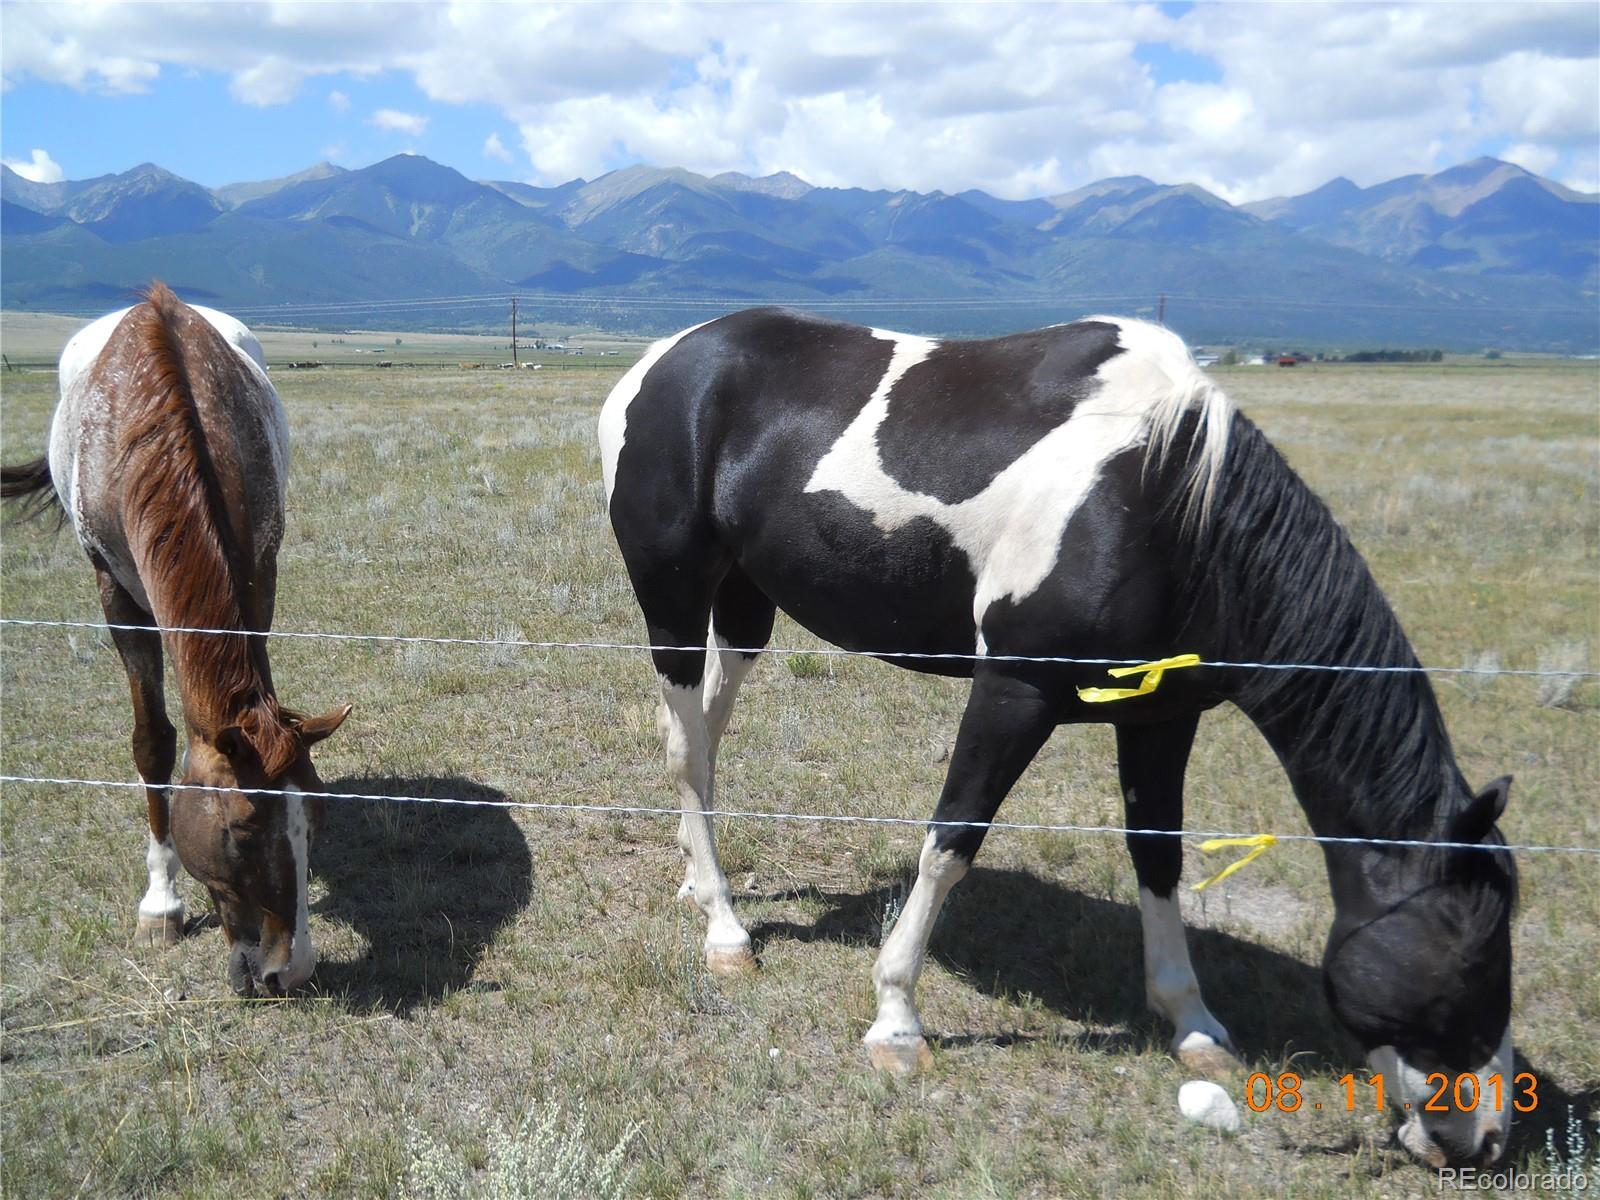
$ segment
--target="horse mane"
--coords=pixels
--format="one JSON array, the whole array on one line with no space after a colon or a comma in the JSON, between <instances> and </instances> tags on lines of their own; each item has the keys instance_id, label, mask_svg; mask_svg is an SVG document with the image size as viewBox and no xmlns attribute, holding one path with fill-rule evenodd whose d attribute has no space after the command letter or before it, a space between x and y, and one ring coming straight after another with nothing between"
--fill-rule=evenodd
<instances>
[{"instance_id":1,"label":"horse mane","mask_svg":"<svg viewBox=\"0 0 1600 1200\"><path fill-rule=\"evenodd\" d=\"M1302 481L1254 423L1236 411L1231 418L1226 451L1212 482L1207 515L1195 522L1179 522L1180 538L1191 564L1187 586L1190 620L1215 631L1217 656L1232 661L1418 667L1416 655L1366 563L1321 499ZM1387 673L1259 670L1229 672L1227 695L1262 728L1291 770L1332 782L1327 795L1302 796L1314 824L1378 837L1448 836L1450 820L1471 796L1457 768L1432 685L1422 672ZM1345 811L1327 811L1335 797L1348 797Z\"/></svg>"},{"instance_id":2,"label":"horse mane","mask_svg":"<svg viewBox=\"0 0 1600 1200\"><path fill-rule=\"evenodd\" d=\"M1222 390L1200 370L1183 339L1170 330L1148 322L1113 316L1082 317L1080 324L1103 323L1116 327L1122 362L1138 365L1131 385L1146 393L1149 401L1145 462L1147 477L1171 467L1176 449L1183 447L1182 476L1174 492L1181 525L1190 532L1211 519L1217 485L1227 453L1234 405Z\"/></svg>"},{"instance_id":3,"label":"horse mane","mask_svg":"<svg viewBox=\"0 0 1600 1200\"><path fill-rule=\"evenodd\" d=\"M158 281L124 320L113 340L129 360L117 439L117 468L123 483L124 527L144 586L160 624L192 628L255 630L245 592L249 575L210 448L195 389L218 393L239 373L233 351L210 325ZM258 756L268 780L286 771L301 749L273 694L264 648L257 637L170 633L169 639L189 718L208 735L238 724Z\"/></svg>"}]
</instances>

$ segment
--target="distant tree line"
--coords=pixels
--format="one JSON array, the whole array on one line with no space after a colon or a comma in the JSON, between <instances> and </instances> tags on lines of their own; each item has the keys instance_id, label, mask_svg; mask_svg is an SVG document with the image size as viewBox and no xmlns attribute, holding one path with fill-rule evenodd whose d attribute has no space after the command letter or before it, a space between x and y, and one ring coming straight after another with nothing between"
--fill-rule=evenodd
<instances>
[{"instance_id":1,"label":"distant tree line","mask_svg":"<svg viewBox=\"0 0 1600 1200\"><path fill-rule=\"evenodd\" d=\"M1442 362L1443 353L1440 349L1405 350L1395 350L1385 349L1359 351L1347 355L1338 361L1353 363L1401 363Z\"/></svg>"}]
</instances>

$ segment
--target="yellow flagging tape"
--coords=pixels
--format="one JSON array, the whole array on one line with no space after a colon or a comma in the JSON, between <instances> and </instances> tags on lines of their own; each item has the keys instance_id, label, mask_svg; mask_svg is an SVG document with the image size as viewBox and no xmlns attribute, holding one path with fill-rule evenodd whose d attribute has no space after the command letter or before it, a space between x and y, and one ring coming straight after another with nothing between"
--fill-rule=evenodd
<instances>
[{"instance_id":1,"label":"yellow flagging tape","mask_svg":"<svg viewBox=\"0 0 1600 1200\"><path fill-rule=\"evenodd\" d=\"M1193 885L1192 890L1199 891L1234 874L1276 844L1277 840L1273 835L1264 834L1248 837L1210 839L1200 843L1199 848L1207 853L1231 846L1244 847L1253 847L1248 854L1209 877Z\"/></svg>"},{"instance_id":2,"label":"yellow flagging tape","mask_svg":"<svg viewBox=\"0 0 1600 1200\"><path fill-rule=\"evenodd\" d=\"M1079 699L1089 703L1100 703L1125 699L1153 692L1159 685L1166 670L1197 666L1201 661L1199 654L1190 653L1148 663L1111 669L1107 673L1115 678L1144 673L1144 677L1138 686L1133 688L1108 688L1086 687L1077 689Z\"/></svg>"}]
</instances>

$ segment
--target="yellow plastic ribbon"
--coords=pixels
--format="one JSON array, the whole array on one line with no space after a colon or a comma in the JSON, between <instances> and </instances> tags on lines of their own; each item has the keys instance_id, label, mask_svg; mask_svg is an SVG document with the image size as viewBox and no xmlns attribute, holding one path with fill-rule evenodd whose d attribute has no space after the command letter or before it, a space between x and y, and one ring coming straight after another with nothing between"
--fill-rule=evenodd
<instances>
[{"instance_id":1,"label":"yellow plastic ribbon","mask_svg":"<svg viewBox=\"0 0 1600 1200\"><path fill-rule=\"evenodd\" d=\"M1200 843L1200 849L1207 853L1231 846L1244 847L1253 847L1248 854L1204 880L1193 885L1192 890L1199 891L1234 874L1276 844L1276 837L1268 834L1242 838L1215 838Z\"/></svg>"},{"instance_id":2,"label":"yellow plastic ribbon","mask_svg":"<svg viewBox=\"0 0 1600 1200\"><path fill-rule=\"evenodd\" d=\"M1080 699L1088 703L1100 703L1125 699L1153 692L1159 685L1166 670L1197 666L1202 662L1198 654L1190 653L1148 663L1111 669L1107 673L1116 679L1142 673L1144 677L1136 688L1106 688L1088 687L1078 688L1077 693Z\"/></svg>"}]
</instances>

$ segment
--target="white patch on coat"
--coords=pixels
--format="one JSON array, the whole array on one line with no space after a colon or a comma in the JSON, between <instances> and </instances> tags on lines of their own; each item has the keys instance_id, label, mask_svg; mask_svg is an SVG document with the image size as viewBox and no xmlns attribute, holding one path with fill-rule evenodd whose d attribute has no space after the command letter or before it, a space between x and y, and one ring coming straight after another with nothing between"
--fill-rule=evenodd
<instances>
[{"instance_id":1,"label":"white patch on coat","mask_svg":"<svg viewBox=\"0 0 1600 1200\"><path fill-rule=\"evenodd\" d=\"M1184 925L1176 896L1161 898L1148 889L1140 888L1140 900L1147 1001L1150 1007L1173 1024L1175 1032L1171 1044L1173 1050L1201 1051L1212 1045L1225 1046L1231 1042L1226 1030L1209 1011L1203 1000L1189 955Z\"/></svg>"},{"instance_id":2,"label":"white patch on coat","mask_svg":"<svg viewBox=\"0 0 1600 1200\"><path fill-rule=\"evenodd\" d=\"M170 837L159 841L149 832L146 858L149 877L149 887L138 907L139 916L146 918L181 918L184 907L175 887L181 862Z\"/></svg>"},{"instance_id":3,"label":"white patch on coat","mask_svg":"<svg viewBox=\"0 0 1600 1200\"><path fill-rule=\"evenodd\" d=\"M641 390L647 374L681 339L712 322L703 322L652 344L645 353L624 375L613 388L603 405L598 424L598 438L601 450L604 487L608 505L614 488L617 465L626 437L627 411Z\"/></svg>"},{"instance_id":4,"label":"white patch on coat","mask_svg":"<svg viewBox=\"0 0 1600 1200\"><path fill-rule=\"evenodd\" d=\"M915 1001L915 989L924 961L933 926L950 889L966 875L971 861L952 852L938 850L935 832L927 833L919 859L918 878L875 963L873 977L878 1003L876 1019L863 1038L867 1045L901 1043L921 1037L922 1027Z\"/></svg>"},{"instance_id":5,"label":"white patch on coat","mask_svg":"<svg viewBox=\"0 0 1600 1200\"><path fill-rule=\"evenodd\" d=\"M708 955L747 952L751 940L732 909L731 892L716 852L712 819L702 814L715 806L709 735L704 711L703 685L678 686L661 676L662 701L658 723L682 813L679 830L680 843L689 864L681 899L690 894L708 921L705 949Z\"/></svg>"},{"instance_id":6,"label":"white patch on coat","mask_svg":"<svg viewBox=\"0 0 1600 1200\"><path fill-rule=\"evenodd\" d=\"M756 663L756 656L749 656L730 648L731 644L713 627L709 641L704 684L703 707L708 730L709 756L713 774L720 741L727 728L739 689Z\"/></svg>"},{"instance_id":7,"label":"white patch on coat","mask_svg":"<svg viewBox=\"0 0 1600 1200\"><path fill-rule=\"evenodd\" d=\"M308 822L301 790L292 783L285 782L285 788L290 794L285 796L285 831L290 843L294 864L296 896L295 922L289 963L280 974L279 983L285 992L309 980L316 964L317 957L309 929Z\"/></svg>"},{"instance_id":8,"label":"white patch on coat","mask_svg":"<svg viewBox=\"0 0 1600 1200\"><path fill-rule=\"evenodd\" d=\"M1437 1078L1430 1082L1428 1073L1407 1063L1392 1046L1382 1046L1369 1053L1368 1060L1374 1074L1384 1077L1386 1098L1404 1117L1399 1137L1407 1149L1421 1160L1442 1166L1441 1145L1474 1154L1487 1149L1487 1162L1499 1158L1507 1145L1514 1103L1525 1095L1514 1083L1514 1060L1511 1031L1508 1025L1499 1047L1490 1060L1475 1071L1449 1074L1449 1086L1437 1102L1447 1108L1446 1112L1427 1111L1426 1106L1438 1093ZM1457 1107L1455 1089L1459 1083L1461 1106ZM1490 1077L1500 1075L1498 1092Z\"/></svg>"},{"instance_id":9,"label":"white patch on coat","mask_svg":"<svg viewBox=\"0 0 1600 1200\"><path fill-rule=\"evenodd\" d=\"M891 342L894 348L884 373L866 404L818 463L804 490L808 493L829 490L838 491L858 507L874 515L875 522L884 533L890 533L917 515L927 515L915 501L925 501L942 509L950 508L933 498L907 491L883 471L877 440L878 430L887 416L891 390L907 372L941 344L935 340L873 329L873 337Z\"/></svg>"},{"instance_id":10,"label":"white patch on coat","mask_svg":"<svg viewBox=\"0 0 1600 1200\"><path fill-rule=\"evenodd\" d=\"M1064 531L1101 476L1107 463L1120 453L1145 443L1157 426L1170 437L1186 409L1196 402L1227 407L1227 400L1199 373L1182 342L1168 331L1138 322L1099 317L1089 319L1117 325L1123 351L1102 364L1095 375L1100 384L1068 417L1003 470L979 494L954 504L905 488L885 472L877 442L878 430L888 413L890 392L907 370L936 347L930 340L874 330L874 335L897 343L888 368L865 406L818 463L805 491L836 491L871 516L886 535L921 516L935 521L967 556L977 580L972 612L980 643L983 618L989 606L1002 599L1023 600L1042 584L1054 567ZM1226 431L1225 421L1210 425Z\"/></svg>"},{"instance_id":11,"label":"white patch on coat","mask_svg":"<svg viewBox=\"0 0 1600 1200\"><path fill-rule=\"evenodd\" d=\"M1159 381L1149 420L1148 444L1156 459L1166 455L1186 414L1193 410L1199 418L1195 434L1199 448L1196 467L1188 482L1183 509L1185 519L1209 520L1217 481L1226 452L1234 406L1227 396L1199 369L1185 343L1167 328L1146 322L1107 316L1092 316L1082 321L1112 324L1119 329L1118 341L1125 353L1118 358L1140 359L1152 366L1167 383L1163 392ZM1100 376L1109 380L1104 367L1114 365L1115 359L1101 368Z\"/></svg>"},{"instance_id":12,"label":"white patch on coat","mask_svg":"<svg viewBox=\"0 0 1600 1200\"><path fill-rule=\"evenodd\" d=\"M755 664L755 658L730 649L730 643L713 629L709 641L703 684L702 706L707 736L707 797L714 799L717 756L721 740L727 729L739 688ZM694 899L697 893L695 863L689 824L691 819L686 812L680 819L678 838L685 860L685 877L676 897L681 901ZM663 739L669 736L665 722L662 728Z\"/></svg>"}]
</instances>

